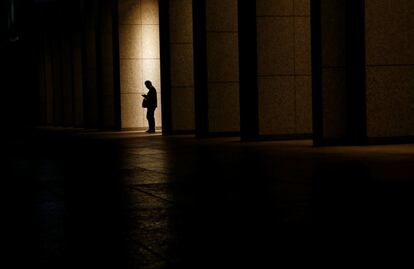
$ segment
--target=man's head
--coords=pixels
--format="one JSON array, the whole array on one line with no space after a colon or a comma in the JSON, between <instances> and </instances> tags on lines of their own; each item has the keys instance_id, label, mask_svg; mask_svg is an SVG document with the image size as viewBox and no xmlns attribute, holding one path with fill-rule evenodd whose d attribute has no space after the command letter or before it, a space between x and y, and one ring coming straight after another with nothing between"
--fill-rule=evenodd
<instances>
[{"instance_id":1,"label":"man's head","mask_svg":"<svg viewBox=\"0 0 414 269\"><path fill-rule=\"evenodd\" d=\"M152 85L151 81L147 80L146 82L145 80L145 85L149 90L152 86Z\"/></svg>"}]
</instances>

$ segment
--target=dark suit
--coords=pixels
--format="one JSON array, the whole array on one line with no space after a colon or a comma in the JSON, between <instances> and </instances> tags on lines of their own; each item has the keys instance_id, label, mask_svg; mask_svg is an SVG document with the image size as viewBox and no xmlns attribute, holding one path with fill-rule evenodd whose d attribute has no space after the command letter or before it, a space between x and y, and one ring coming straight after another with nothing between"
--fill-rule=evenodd
<instances>
[{"instance_id":1,"label":"dark suit","mask_svg":"<svg viewBox=\"0 0 414 269\"><path fill-rule=\"evenodd\" d=\"M147 102L147 112L146 117L148 121L149 129L149 131L155 131L155 118L154 116L155 110L157 107L157 94L156 89L152 86L146 96Z\"/></svg>"}]
</instances>

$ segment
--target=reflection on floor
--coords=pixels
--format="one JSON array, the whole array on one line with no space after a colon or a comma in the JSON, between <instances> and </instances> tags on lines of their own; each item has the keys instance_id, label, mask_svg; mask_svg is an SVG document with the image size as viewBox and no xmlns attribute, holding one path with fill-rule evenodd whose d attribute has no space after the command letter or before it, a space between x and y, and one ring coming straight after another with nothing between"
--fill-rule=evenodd
<instances>
[{"instance_id":1,"label":"reflection on floor","mask_svg":"<svg viewBox=\"0 0 414 269\"><path fill-rule=\"evenodd\" d=\"M112 134L108 136L37 132L27 138L10 142L6 147L8 176L3 189L7 207L3 217L7 226L9 259L17 266L38 264L44 268L170 268L237 268L243 265L253 268L273 268L286 262L292 265L305 261L328 261L328 257L345 258L349 260L367 247L380 247L386 236L391 237L414 224L411 218L414 199L414 145L312 148L310 141L297 141L242 143L236 138L196 139L190 136L172 137Z\"/></svg>"}]
</instances>

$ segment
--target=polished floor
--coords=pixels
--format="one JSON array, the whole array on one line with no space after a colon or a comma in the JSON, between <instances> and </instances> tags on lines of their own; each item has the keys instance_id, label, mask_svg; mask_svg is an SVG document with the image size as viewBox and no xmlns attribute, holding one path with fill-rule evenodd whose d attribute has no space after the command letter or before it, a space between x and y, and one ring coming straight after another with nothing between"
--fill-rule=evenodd
<instances>
[{"instance_id":1,"label":"polished floor","mask_svg":"<svg viewBox=\"0 0 414 269\"><path fill-rule=\"evenodd\" d=\"M237 268L274 268L286 263L292 267L297 263L306 262L329 263L330 259L345 261L367 257L366 249L394 247L384 242L405 238L398 236L413 228L414 182L414 145L398 145L313 148L310 141L288 141L243 143L237 138L196 139L190 136L176 136L146 135L134 133L109 133L52 131L35 131L21 136L9 138L3 147L6 157L6 173L2 184L4 237L7 244L6 256L13 266L4 268L23 268L28 265L43 268L120 268Z\"/></svg>"}]
</instances>

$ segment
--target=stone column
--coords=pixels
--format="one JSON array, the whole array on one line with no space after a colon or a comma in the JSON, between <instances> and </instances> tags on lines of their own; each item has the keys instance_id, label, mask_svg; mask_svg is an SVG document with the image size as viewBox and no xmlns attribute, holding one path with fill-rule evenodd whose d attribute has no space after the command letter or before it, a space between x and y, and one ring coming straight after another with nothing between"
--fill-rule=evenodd
<instances>
[{"instance_id":1,"label":"stone column","mask_svg":"<svg viewBox=\"0 0 414 269\"><path fill-rule=\"evenodd\" d=\"M314 141L316 145L337 144L356 144L365 143L366 137L365 78L365 48L364 1L358 0L312 0L312 37L313 77Z\"/></svg>"},{"instance_id":2,"label":"stone column","mask_svg":"<svg viewBox=\"0 0 414 269\"><path fill-rule=\"evenodd\" d=\"M198 135L222 135L239 133L240 129L239 90L238 39L238 27L237 4L237 0L227 0L223 1L215 0L208 0L204 1L193 1L194 17L194 46L195 68L196 126Z\"/></svg>"},{"instance_id":3,"label":"stone column","mask_svg":"<svg viewBox=\"0 0 414 269\"><path fill-rule=\"evenodd\" d=\"M170 99L166 101L170 103L170 109L171 133L193 133L195 128L194 87L194 76L193 41L192 0L168 0L168 9L169 19L168 40L163 40L168 43L168 54L170 66L168 77L170 84Z\"/></svg>"},{"instance_id":4,"label":"stone column","mask_svg":"<svg viewBox=\"0 0 414 269\"><path fill-rule=\"evenodd\" d=\"M311 80L310 0L256 0L255 3L239 1L240 43L241 96L242 138L249 140L264 139L274 139L304 137L310 137L312 133L312 99Z\"/></svg>"},{"instance_id":5,"label":"stone column","mask_svg":"<svg viewBox=\"0 0 414 269\"><path fill-rule=\"evenodd\" d=\"M292 0L288 1L274 0L257 0L257 27L258 67L257 71L258 81L259 111L259 135L264 136L286 137L300 135L312 134L311 105L311 73L310 50L310 18L309 1Z\"/></svg>"},{"instance_id":6,"label":"stone column","mask_svg":"<svg viewBox=\"0 0 414 269\"><path fill-rule=\"evenodd\" d=\"M240 127L239 75L238 32L238 23L237 0L206 0L206 26L207 72L208 124L209 132L213 134L239 133Z\"/></svg>"}]
</instances>

